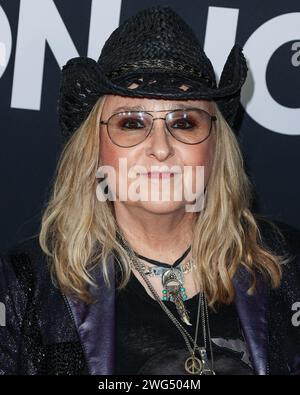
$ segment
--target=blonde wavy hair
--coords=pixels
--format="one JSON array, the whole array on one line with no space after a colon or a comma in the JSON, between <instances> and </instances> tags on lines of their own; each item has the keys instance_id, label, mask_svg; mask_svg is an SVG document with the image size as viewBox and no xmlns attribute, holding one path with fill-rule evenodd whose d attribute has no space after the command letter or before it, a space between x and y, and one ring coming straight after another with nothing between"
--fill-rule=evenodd
<instances>
[{"instance_id":1,"label":"blonde wavy hair","mask_svg":"<svg viewBox=\"0 0 300 395\"><path fill-rule=\"evenodd\" d=\"M116 237L118 225L115 219L112 201L99 202L96 197L97 180L95 176L99 165L99 123L105 96L98 100L86 120L71 137L63 149L59 159L50 198L43 213L39 238L39 242L49 261L53 280L65 294L71 294L89 303L93 301L87 285L96 286L90 270L101 263L106 285L111 286L108 270L108 256L115 251L118 256L117 261L121 269L122 275L119 289L124 288L129 280L131 272L130 258ZM196 277L205 293L210 307L217 303L230 304L234 298L234 289L232 278L242 264L251 275L252 283L247 293L252 293L256 288L257 271L267 277L272 287L278 287L281 277L281 265L289 260L289 256L277 254L262 243L261 233L255 216L250 209L253 197L252 186L245 172L242 155L235 135L223 117L216 104L214 104L217 118L215 152L211 173L206 189L204 208L199 214L194 228L191 252L196 261Z\"/></svg>"}]
</instances>

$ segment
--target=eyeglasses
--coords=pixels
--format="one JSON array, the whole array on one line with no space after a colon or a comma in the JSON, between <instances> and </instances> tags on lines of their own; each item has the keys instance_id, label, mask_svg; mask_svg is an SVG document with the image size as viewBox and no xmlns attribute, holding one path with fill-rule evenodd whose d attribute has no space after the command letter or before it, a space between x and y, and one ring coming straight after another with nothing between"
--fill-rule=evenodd
<instances>
[{"instance_id":1,"label":"eyeglasses","mask_svg":"<svg viewBox=\"0 0 300 395\"><path fill-rule=\"evenodd\" d=\"M119 112L111 115L107 121L101 120L99 123L107 126L108 135L113 143L121 147L129 148L142 143L149 135L152 129L154 121L158 119L164 119L166 127L170 134L177 140L183 143L192 145L201 143L209 137L212 129L212 124L217 118L204 110L197 108L190 108L186 109L175 109L167 113L165 117L154 118L153 115L146 111L129 111ZM150 112L163 112L164 110Z\"/></svg>"}]
</instances>

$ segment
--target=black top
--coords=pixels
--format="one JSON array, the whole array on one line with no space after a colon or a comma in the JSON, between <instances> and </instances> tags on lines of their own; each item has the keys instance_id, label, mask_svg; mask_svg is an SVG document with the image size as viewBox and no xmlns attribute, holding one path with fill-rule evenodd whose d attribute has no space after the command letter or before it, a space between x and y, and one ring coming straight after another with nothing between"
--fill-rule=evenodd
<instances>
[{"instance_id":1,"label":"black top","mask_svg":"<svg viewBox=\"0 0 300 395\"><path fill-rule=\"evenodd\" d=\"M73 304L67 304L59 288L54 285L47 267L47 258L40 248L37 237L26 241L17 247L0 253L0 302L5 303L6 319L6 326L0 326L0 375L22 374L27 375L78 375L82 374L113 375L112 354L114 347L114 315L115 301L110 289L104 285L102 265L97 265L91 273L99 288L92 288L96 303L89 305L79 300L73 300ZM283 245L270 227L264 226L260 221L260 227L265 245L271 250L281 255L288 251L296 256L289 264L282 265L283 279L279 287L273 289L260 285L258 294L250 295L246 293L248 280L251 284L251 275L246 271L242 271L243 276L238 276L235 281L236 303L244 314L240 316L245 324L245 334L252 343L254 361L258 374L285 375L300 375L300 327L297 323L297 311L292 310L292 306L300 300L300 266L299 231L281 226L280 230L288 237L288 243ZM118 341L117 369L124 372L137 370L142 367L146 360L151 360L151 353L155 358L155 345L152 350L150 335L158 333L154 345L167 334L161 328L162 317L159 312L159 306L153 304L145 290L140 284L140 293L134 294L128 286L127 292L121 292L118 297L118 325L117 329ZM131 340L135 332L144 333L150 341L146 349L142 338L137 336L140 349ZM167 325L167 333L177 336L177 331L172 332L172 321ZM212 331L215 332L216 326L211 318ZM179 348L184 348L183 338L180 342ZM162 367L172 367L169 362ZM267 331L261 326L267 324ZM142 314L138 315L138 305Z\"/></svg>"},{"instance_id":2,"label":"black top","mask_svg":"<svg viewBox=\"0 0 300 395\"><path fill-rule=\"evenodd\" d=\"M116 291L116 328L115 367L115 374L147 374L151 375L158 374L174 375L179 374L187 374L184 369L184 362L189 353L182 335L174 324L156 301L150 297L136 276L132 272L130 280L125 289ZM220 305L215 313L209 308L209 318L214 359L214 369L217 374L253 374L246 347L240 327L237 313L233 304L228 306ZM164 301L165 304L190 334L194 340L199 296L195 295L184 302L189 313L192 326L184 324L180 320L174 303L170 301ZM203 345L202 325L200 320L198 334L198 346ZM119 281L120 271L119 267L116 263L117 282Z\"/></svg>"}]
</instances>

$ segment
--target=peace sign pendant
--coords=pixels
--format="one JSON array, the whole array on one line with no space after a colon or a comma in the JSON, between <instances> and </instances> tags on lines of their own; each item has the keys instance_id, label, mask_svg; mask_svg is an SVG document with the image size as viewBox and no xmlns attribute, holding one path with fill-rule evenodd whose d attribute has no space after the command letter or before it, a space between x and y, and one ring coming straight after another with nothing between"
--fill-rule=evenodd
<instances>
[{"instance_id":1,"label":"peace sign pendant","mask_svg":"<svg viewBox=\"0 0 300 395\"><path fill-rule=\"evenodd\" d=\"M185 369L187 373L197 375L201 374L201 373L203 366L202 361L198 358L193 355L193 356L188 357L185 362Z\"/></svg>"},{"instance_id":2,"label":"peace sign pendant","mask_svg":"<svg viewBox=\"0 0 300 395\"><path fill-rule=\"evenodd\" d=\"M200 348L200 353L201 359L198 358L193 355L187 358L185 362L185 369L187 373L197 375L215 375L216 373L210 367L207 356L205 348Z\"/></svg>"}]
</instances>

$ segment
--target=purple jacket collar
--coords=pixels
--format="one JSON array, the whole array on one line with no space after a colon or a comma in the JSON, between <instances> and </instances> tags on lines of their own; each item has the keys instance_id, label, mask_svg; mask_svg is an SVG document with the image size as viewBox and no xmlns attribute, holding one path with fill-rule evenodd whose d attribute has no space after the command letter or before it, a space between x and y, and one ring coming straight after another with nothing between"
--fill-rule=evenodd
<instances>
[{"instance_id":1,"label":"purple jacket collar","mask_svg":"<svg viewBox=\"0 0 300 395\"><path fill-rule=\"evenodd\" d=\"M72 311L79 336L84 349L87 362L90 374L95 375L113 375L114 363L115 307L114 257L111 253L109 257L108 266L110 270L109 274L113 285L109 290L105 284L101 271L98 266L95 278L99 287L91 290L97 302L87 307L84 302L76 300L71 297L67 297L70 307ZM235 277L233 281L236 293L235 303L241 324L251 357L252 364L256 374L263 375L268 374L268 287L262 282L259 287L259 291L253 295L249 296L246 292L249 286L250 277L248 273L242 268Z\"/></svg>"},{"instance_id":2,"label":"purple jacket collar","mask_svg":"<svg viewBox=\"0 0 300 395\"><path fill-rule=\"evenodd\" d=\"M257 276L257 290L254 294L250 295L247 294L247 289L249 289L251 284L251 278L249 274L244 268L240 268L240 269L233 279L233 284L235 288L235 304L239 317L246 342L248 346L252 364L256 374L260 375L264 375L268 374L268 323L269 301L269 287L259 274Z\"/></svg>"},{"instance_id":3,"label":"purple jacket collar","mask_svg":"<svg viewBox=\"0 0 300 395\"><path fill-rule=\"evenodd\" d=\"M96 301L94 304L88 306L83 302L68 296L67 299L71 308L79 336L84 349L87 362L90 374L95 375L108 375L113 374L114 362L114 339L115 317L115 282L112 281L113 286L109 289L107 288L99 266L98 265L94 278L99 287L90 289ZM108 261L109 273L110 278L114 280L114 256L111 254Z\"/></svg>"}]
</instances>

